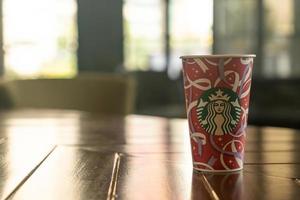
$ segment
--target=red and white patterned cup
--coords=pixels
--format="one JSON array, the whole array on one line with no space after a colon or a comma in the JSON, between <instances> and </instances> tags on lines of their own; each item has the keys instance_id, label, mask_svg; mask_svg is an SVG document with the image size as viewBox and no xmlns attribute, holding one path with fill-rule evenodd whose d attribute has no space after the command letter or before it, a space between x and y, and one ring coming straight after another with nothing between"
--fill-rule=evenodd
<instances>
[{"instance_id":1,"label":"red and white patterned cup","mask_svg":"<svg viewBox=\"0 0 300 200\"><path fill-rule=\"evenodd\" d=\"M256 55L192 55L181 57L183 65L183 76L187 117L188 119L193 161L193 168L198 171L221 172L227 172L239 170L243 168L246 132L250 92L253 63L253 59Z\"/></svg>"}]
</instances>

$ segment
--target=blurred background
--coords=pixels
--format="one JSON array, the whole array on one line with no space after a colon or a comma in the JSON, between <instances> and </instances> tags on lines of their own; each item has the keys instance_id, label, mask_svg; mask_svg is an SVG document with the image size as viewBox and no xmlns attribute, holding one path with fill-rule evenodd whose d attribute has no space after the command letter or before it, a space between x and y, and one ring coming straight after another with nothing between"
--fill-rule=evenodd
<instances>
[{"instance_id":1,"label":"blurred background","mask_svg":"<svg viewBox=\"0 0 300 200\"><path fill-rule=\"evenodd\" d=\"M72 78L82 73L114 73L132 76L136 81L136 96L134 113L172 117L185 117L181 73L181 62L178 56L190 54L253 53L257 55L254 65L253 83L251 100L250 123L258 125L272 125L294 127L300 127L300 68L299 64L300 58L300 0L200 0L58 0L1 0L0 43L4 51L0 51L0 71L4 79L68 78Z\"/></svg>"}]
</instances>

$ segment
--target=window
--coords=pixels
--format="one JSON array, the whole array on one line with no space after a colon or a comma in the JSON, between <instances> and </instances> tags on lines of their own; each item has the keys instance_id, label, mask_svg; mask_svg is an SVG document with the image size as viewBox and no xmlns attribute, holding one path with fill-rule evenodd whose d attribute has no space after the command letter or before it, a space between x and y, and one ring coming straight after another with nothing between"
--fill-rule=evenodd
<instances>
[{"instance_id":1,"label":"window","mask_svg":"<svg viewBox=\"0 0 300 200\"><path fill-rule=\"evenodd\" d=\"M258 16L256 12L257 8L257 1L253 0L226 0L224 1L215 1L214 10L214 53L220 54L229 53L254 53L257 47L257 38L259 22Z\"/></svg>"},{"instance_id":2,"label":"window","mask_svg":"<svg viewBox=\"0 0 300 200\"><path fill-rule=\"evenodd\" d=\"M76 0L28 0L24 1L14 0L3 0L3 26L4 48L5 75L9 77L69 77L76 74L76 59L77 39L76 16Z\"/></svg>"},{"instance_id":3,"label":"window","mask_svg":"<svg viewBox=\"0 0 300 200\"><path fill-rule=\"evenodd\" d=\"M293 43L294 25L293 2L295 0L287 0L283 3L277 0L265 0L264 4L265 8L265 14L264 20L265 26L264 32L265 42L263 48L263 53L264 57L263 62L263 68L262 73L264 77L276 77L285 78L291 76L292 68L292 64L293 54L290 54ZM299 46L299 44L296 45Z\"/></svg>"},{"instance_id":4,"label":"window","mask_svg":"<svg viewBox=\"0 0 300 200\"><path fill-rule=\"evenodd\" d=\"M123 4L124 44L124 65L127 70L161 71L168 72L169 77L176 78L180 75L181 64L179 56L186 54L193 54L254 53L258 55L255 61L254 76L274 78L300 77L300 72L298 51L300 51L300 17L299 12L300 0L287 0L283 3L279 0L189 0L125 0ZM77 5L76 0L3 0L3 18L4 56L6 76L15 77L71 77L77 73L77 27L76 23ZM165 36L169 33L169 37Z\"/></svg>"},{"instance_id":5,"label":"window","mask_svg":"<svg viewBox=\"0 0 300 200\"><path fill-rule=\"evenodd\" d=\"M124 51L125 55L125 65L128 70L146 70L163 71L167 70L170 77L178 77L181 66L180 56L184 54L198 53L205 54L211 53L212 47L213 0L175 0L171 1L155 0L126 0L124 6L125 47ZM166 56L165 49L167 44L165 37L166 23L164 23L166 18L165 6L168 6L169 11L170 49L170 61L169 69L166 69ZM166 1L170 4L165 5Z\"/></svg>"},{"instance_id":6,"label":"window","mask_svg":"<svg viewBox=\"0 0 300 200\"><path fill-rule=\"evenodd\" d=\"M279 0L242 0L227 0L225 1L215 1L214 10L214 47L215 53L253 53L257 54L257 58L255 59L254 76L268 78L283 78L300 77L300 69L298 65L300 57L298 56L300 49L300 28L299 24L300 18L299 12L300 0L287 0L283 2Z\"/></svg>"},{"instance_id":7,"label":"window","mask_svg":"<svg viewBox=\"0 0 300 200\"><path fill-rule=\"evenodd\" d=\"M212 54L213 36L212 28L213 26L213 0L175 0L171 1L170 10L171 15L170 18L170 31L171 59L170 66L168 72L169 76L175 78L179 76L181 68L181 61L179 58L180 56L190 54Z\"/></svg>"},{"instance_id":8,"label":"window","mask_svg":"<svg viewBox=\"0 0 300 200\"><path fill-rule=\"evenodd\" d=\"M123 7L124 25L125 38L124 45L125 65L127 70L152 70L159 71L164 70L165 63L164 62L163 52L164 52L163 34L162 30L163 24L162 0L126 0Z\"/></svg>"}]
</instances>

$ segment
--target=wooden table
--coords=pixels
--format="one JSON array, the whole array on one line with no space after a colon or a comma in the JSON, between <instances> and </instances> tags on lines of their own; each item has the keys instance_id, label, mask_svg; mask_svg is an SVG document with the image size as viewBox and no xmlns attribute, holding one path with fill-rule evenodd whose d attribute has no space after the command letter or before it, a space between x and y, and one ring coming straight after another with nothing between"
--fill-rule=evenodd
<instances>
[{"instance_id":1,"label":"wooden table","mask_svg":"<svg viewBox=\"0 0 300 200\"><path fill-rule=\"evenodd\" d=\"M245 167L243 171L230 174L209 174L193 173L191 162L187 123L184 119L171 119L133 115L125 117L107 116L99 116L72 111L34 110L20 110L0 113L0 199L36 199L40 200L67 199L127 199L131 200L158 199L258 199L300 199L300 193L300 157L300 132L294 129L266 127L248 127Z\"/></svg>"}]
</instances>

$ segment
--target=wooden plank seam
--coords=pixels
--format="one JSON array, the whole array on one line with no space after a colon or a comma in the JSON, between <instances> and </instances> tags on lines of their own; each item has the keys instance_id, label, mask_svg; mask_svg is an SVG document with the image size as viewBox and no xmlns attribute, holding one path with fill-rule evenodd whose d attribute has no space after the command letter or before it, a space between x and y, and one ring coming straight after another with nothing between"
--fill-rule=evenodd
<instances>
[{"instance_id":1,"label":"wooden plank seam","mask_svg":"<svg viewBox=\"0 0 300 200\"><path fill-rule=\"evenodd\" d=\"M119 173L120 162L121 158L121 154L119 153L115 153L114 162L113 166L111 179L109 189L108 188L107 200L114 200L117 196L116 192L117 184Z\"/></svg>"},{"instance_id":2,"label":"wooden plank seam","mask_svg":"<svg viewBox=\"0 0 300 200\"><path fill-rule=\"evenodd\" d=\"M205 174L203 174L202 173L200 177L203 184L206 190L209 194L210 198L213 200L220 200L220 199L209 182L204 175Z\"/></svg>"},{"instance_id":3,"label":"wooden plank seam","mask_svg":"<svg viewBox=\"0 0 300 200\"><path fill-rule=\"evenodd\" d=\"M10 199L23 184L28 180L31 176L41 165L50 155L56 148L58 146L54 146L48 154L33 168L21 181L7 196L4 200L6 200Z\"/></svg>"}]
</instances>

